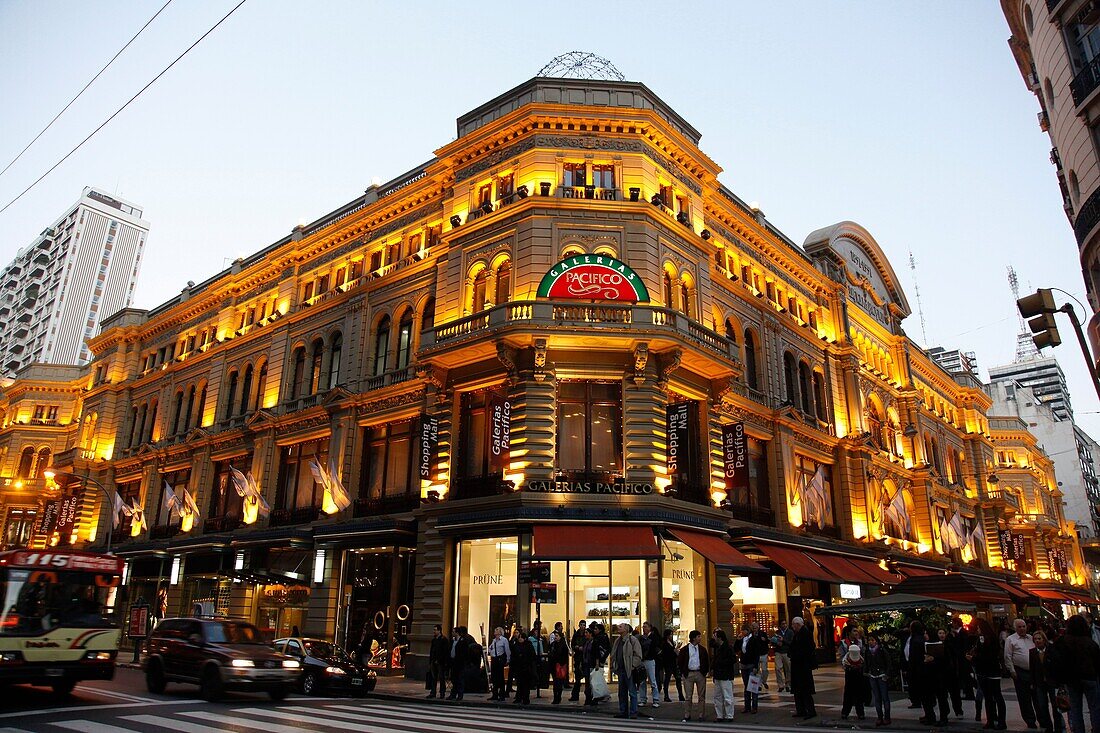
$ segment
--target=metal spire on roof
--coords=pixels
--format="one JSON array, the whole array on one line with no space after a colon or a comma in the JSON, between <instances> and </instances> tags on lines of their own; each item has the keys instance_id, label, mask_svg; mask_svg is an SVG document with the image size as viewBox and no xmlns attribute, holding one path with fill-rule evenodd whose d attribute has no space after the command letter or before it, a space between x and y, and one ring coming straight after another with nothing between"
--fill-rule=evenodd
<instances>
[{"instance_id":1,"label":"metal spire on roof","mask_svg":"<svg viewBox=\"0 0 1100 733\"><path fill-rule=\"evenodd\" d=\"M572 51L558 56L548 63L538 72L537 76L542 77L572 78L581 79L596 79L616 81L624 81L625 77L611 62L604 58L592 53L580 51Z\"/></svg>"}]
</instances>

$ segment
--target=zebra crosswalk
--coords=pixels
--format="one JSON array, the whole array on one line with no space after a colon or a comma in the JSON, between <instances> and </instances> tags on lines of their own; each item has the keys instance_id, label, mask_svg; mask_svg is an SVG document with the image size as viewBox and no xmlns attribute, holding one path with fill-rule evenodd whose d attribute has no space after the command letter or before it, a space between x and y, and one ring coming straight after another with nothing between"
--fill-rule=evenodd
<instances>
[{"instance_id":1,"label":"zebra crosswalk","mask_svg":"<svg viewBox=\"0 0 1100 733\"><path fill-rule=\"evenodd\" d=\"M668 726L669 720L617 720L606 716L531 709L467 707L369 700L361 703L320 703L305 700L300 704L221 706L210 706L199 709L175 709L156 712L119 710L109 719L84 717L52 720L37 729L55 731L62 730L80 733L209 733L229 730L235 733L297 733L308 730L317 733L381 733L391 731L402 733L513 733L518 729L536 729L541 733L590 733L595 721L600 729L612 733L634 733L644 729L662 730ZM686 732L713 730L713 723L675 723L677 730ZM769 727L779 733L795 733L799 728ZM749 719L745 719L744 731L754 727ZM740 721L723 728L738 730Z\"/></svg>"}]
</instances>

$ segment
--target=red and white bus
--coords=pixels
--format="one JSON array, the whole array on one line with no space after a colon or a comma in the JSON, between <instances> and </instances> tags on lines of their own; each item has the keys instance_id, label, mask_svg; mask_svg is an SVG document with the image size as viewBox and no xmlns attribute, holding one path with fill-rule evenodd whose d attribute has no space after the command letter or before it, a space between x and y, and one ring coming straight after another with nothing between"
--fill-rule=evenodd
<instances>
[{"instance_id":1,"label":"red and white bus","mask_svg":"<svg viewBox=\"0 0 1100 733\"><path fill-rule=\"evenodd\" d=\"M120 584L125 561L113 555L51 549L46 550L15 550L0 553L0 684L25 683L52 687L58 694L69 694L78 681L96 679L113 679L121 629L105 614L108 595Z\"/></svg>"}]
</instances>

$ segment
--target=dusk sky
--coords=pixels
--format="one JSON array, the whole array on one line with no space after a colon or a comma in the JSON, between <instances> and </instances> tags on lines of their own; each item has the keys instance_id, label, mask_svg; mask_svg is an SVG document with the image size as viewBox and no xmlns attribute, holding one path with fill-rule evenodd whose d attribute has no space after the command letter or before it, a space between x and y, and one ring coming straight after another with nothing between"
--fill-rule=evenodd
<instances>
[{"instance_id":1,"label":"dusk sky","mask_svg":"<svg viewBox=\"0 0 1100 733\"><path fill-rule=\"evenodd\" d=\"M1024 293L1041 286L1062 288L1085 300L1075 241L1062 207L1047 137L1037 126L1038 103L1025 87L1006 43L1009 31L998 2L674 3L606 2L585 4L402 2L309 2L248 0L233 16L76 154L0 216L0 261L6 262L77 199L84 185L97 185L141 206L151 227L134 306L148 308L288 233L299 220L311 221L361 194L375 178L385 181L431 158L434 150L454 139L456 117L536 74L552 57L574 49L606 56L631 80L644 82L702 133L702 150L725 169L720 179L746 201L758 201L771 222L800 244L812 230L849 218L868 228L889 256L915 311L918 304L907 253L913 251L928 335L915 312L904 326L918 343L976 350L981 369L1012 361L1018 325L1005 267L1015 265ZM0 0L0 169L18 152L164 2L86 3ZM238 0L174 1L40 141L0 179L0 207L7 204L235 5ZM1068 322L1059 315L1064 345L1053 352L1068 374L1078 423L1100 438L1100 408Z\"/></svg>"}]
</instances>

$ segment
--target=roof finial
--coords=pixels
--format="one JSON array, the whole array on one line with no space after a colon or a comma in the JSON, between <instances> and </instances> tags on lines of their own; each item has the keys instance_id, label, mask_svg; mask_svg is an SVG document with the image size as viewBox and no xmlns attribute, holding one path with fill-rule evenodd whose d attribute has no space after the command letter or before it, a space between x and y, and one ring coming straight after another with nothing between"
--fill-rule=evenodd
<instances>
[{"instance_id":1,"label":"roof finial","mask_svg":"<svg viewBox=\"0 0 1100 733\"><path fill-rule=\"evenodd\" d=\"M625 77L611 62L604 58L592 53L580 51L572 51L556 57L538 72L537 77L548 77L609 80L614 81L624 81Z\"/></svg>"}]
</instances>

